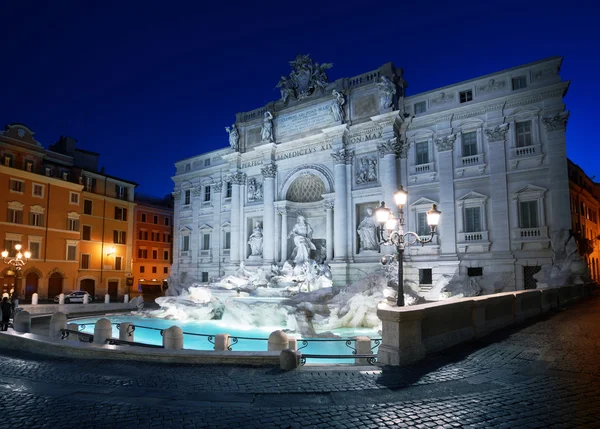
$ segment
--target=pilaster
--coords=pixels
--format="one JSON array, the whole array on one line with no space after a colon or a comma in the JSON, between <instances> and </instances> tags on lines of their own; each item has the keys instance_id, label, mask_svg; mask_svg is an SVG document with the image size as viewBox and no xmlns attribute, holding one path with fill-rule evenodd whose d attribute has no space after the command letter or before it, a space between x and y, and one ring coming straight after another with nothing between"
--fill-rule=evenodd
<instances>
[{"instance_id":1,"label":"pilaster","mask_svg":"<svg viewBox=\"0 0 600 429\"><path fill-rule=\"evenodd\" d=\"M263 262L266 264L271 264L275 259L275 209L274 205L275 195L275 179L277 171L277 167L275 163L271 163L263 166L261 170L264 180L263 189L264 193L263 234Z\"/></svg>"},{"instance_id":2,"label":"pilaster","mask_svg":"<svg viewBox=\"0 0 600 429\"><path fill-rule=\"evenodd\" d=\"M442 213L440 220L439 230L441 245L441 257L448 256L456 257L456 237L455 214L455 194L453 176L454 178L453 151L454 143L456 139L456 135L449 135L435 140L438 153L438 159L440 179L440 209Z\"/></svg>"}]
</instances>

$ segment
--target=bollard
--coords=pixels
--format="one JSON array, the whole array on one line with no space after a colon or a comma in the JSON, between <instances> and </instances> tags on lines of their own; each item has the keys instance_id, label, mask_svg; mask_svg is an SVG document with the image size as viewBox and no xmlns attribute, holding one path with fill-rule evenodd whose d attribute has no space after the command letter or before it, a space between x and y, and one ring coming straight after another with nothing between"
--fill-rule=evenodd
<instances>
[{"instance_id":1,"label":"bollard","mask_svg":"<svg viewBox=\"0 0 600 429\"><path fill-rule=\"evenodd\" d=\"M59 305L63 305L65 302L65 295L66 294L62 293L60 294L59 295Z\"/></svg>"},{"instance_id":2,"label":"bollard","mask_svg":"<svg viewBox=\"0 0 600 429\"><path fill-rule=\"evenodd\" d=\"M109 304L110 302L110 296L109 294L105 294L104 302L105 304Z\"/></svg>"},{"instance_id":3,"label":"bollard","mask_svg":"<svg viewBox=\"0 0 600 429\"><path fill-rule=\"evenodd\" d=\"M20 311L15 314L13 321L13 329L18 332L25 333L31 333L31 320L30 313L26 311Z\"/></svg>"},{"instance_id":4,"label":"bollard","mask_svg":"<svg viewBox=\"0 0 600 429\"><path fill-rule=\"evenodd\" d=\"M163 347L166 349L173 349L178 350L183 349L183 333L181 328L177 326L173 326L163 331Z\"/></svg>"},{"instance_id":5,"label":"bollard","mask_svg":"<svg viewBox=\"0 0 600 429\"><path fill-rule=\"evenodd\" d=\"M32 293L31 304L34 305L38 305L38 293L34 293L33 295Z\"/></svg>"},{"instance_id":6,"label":"bollard","mask_svg":"<svg viewBox=\"0 0 600 429\"><path fill-rule=\"evenodd\" d=\"M280 330L276 330L269 335L268 342L268 351L281 351L289 348L288 343L288 338L286 333Z\"/></svg>"},{"instance_id":7,"label":"bollard","mask_svg":"<svg viewBox=\"0 0 600 429\"><path fill-rule=\"evenodd\" d=\"M300 358L301 354L289 349L281 350L280 357L280 369L286 371L297 369L300 363Z\"/></svg>"},{"instance_id":8,"label":"bollard","mask_svg":"<svg viewBox=\"0 0 600 429\"><path fill-rule=\"evenodd\" d=\"M61 338L61 329L67 329L67 318L65 314L61 312L55 312L51 317L49 325L49 336L52 338Z\"/></svg>"},{"instance_id":9,"label":"bollard","mask_svg":"<svg viewBox=\"0 0 600 429\"><path fill-rule=\"evenodd\" d=\"M83 304L89 304L89 295L87 294L86 293L83 297Z\"/></svg>"},{"instance_id":10,"label":"bollard","mask_svg":"<svg viewBox=\"0 0 600 429\"><path fill-rule=\"evenodd\" d=\"M356 349L356 354L361 355L372 354L371 349L371 338L363 336L358 336L355 341ZM355 364L364 365L368 365L368 360L365 358L355 358Z\"/></svg>"},{"instance_id":11,"label":"bollard","mask_svg":"<svg viewBox=\"0 0 600 429\"><path fill-rule=\"evenodd\" d=\"M297 338L288 338L288 348L293 351L297 351Z\"/></svg>"},{"instance_id":12,"label":"bollard","mask_svg":"<svg viewBox=\"0 0 600 429\"><path fill-rule=\"evenodd\" d=\"M124 296L124 303L127 303L125 304L129 303L129 296L130 295L126 294Z\"/></svg>"},{"instance_id":13,"label":"bollard","mask_svg":"<svg viewBox=\"0 0 600 429\"><path fill-rule=\"evenodd\" d=\"M214 349L216 351L229 351L229 348L231 344L230 341L230 335L228 334L218 334L215 336Z\"/></svg>"},{"instance_id":14,"label":"bollard","mask_svg":"<svg viewBox=\"0 0 600 429\"><path fill-rule=\"evenodd\" d=\"M122 322L120 323L119 332L119 338L120 340L133 342L134 340L134 332L135 328L133 323L127 322Z\"/></svg>"},{"instance_id":15,"label":"bollard","mask_svg":"<svg viewBox=\"0 0 600 429\"><path fill-rule=\"evenodd\" d=\"M101 318L96 323L95 322L93 344L105 344L106 340L112 338L112 326L111 321L105 318Z\"/></svg>"}]
</instances>

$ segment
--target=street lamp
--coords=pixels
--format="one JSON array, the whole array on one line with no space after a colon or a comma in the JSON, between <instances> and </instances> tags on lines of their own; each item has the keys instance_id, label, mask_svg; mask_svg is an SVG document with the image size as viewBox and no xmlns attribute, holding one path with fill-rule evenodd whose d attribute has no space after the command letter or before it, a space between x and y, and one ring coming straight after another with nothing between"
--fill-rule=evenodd
<instances>
[{"instance_id":1,"label":"street lamp","mask_svg":"<svg viewBox=\"0 0 600 429\"><path fill-rule=\"evenodd\" d=\"M396 247L397 252L394 257L384 256L381 261L384 265L394 260L398 260L398 287L397 306L404 306L403 279L403 255L405 246L415 244L419 244L423 245L432 241L440 218L441 212L437 209L435 203L427 213L427 223L430 228L430 236L427 238L422 238L417 234L413 232L404 232L404 226L403 207L407 201L407 193L402 187L393 195L398 208L398 218L395 218L391 210L385 206L385 202L382 201L380 207L375 211L376 219L379 224L378 230L378 238L381 245L392 245Z\"/></svg>"},{"instance_id":2,"label":"street lamp","mask_svg":"<svg viewBox=\"0 0 600 429\"><path fill-rule=\"evenodd\" d=\"M15 244L16 256L9 256L9 252L5 249L1 254L4 263L12 266L15 273L15 288L14 292L18 298L19 296L19 291L18 274L22 267L27 263L29 258L31 257L31 253L28 251L21 253L22 244Z\"/></svg>"}]
</instances>

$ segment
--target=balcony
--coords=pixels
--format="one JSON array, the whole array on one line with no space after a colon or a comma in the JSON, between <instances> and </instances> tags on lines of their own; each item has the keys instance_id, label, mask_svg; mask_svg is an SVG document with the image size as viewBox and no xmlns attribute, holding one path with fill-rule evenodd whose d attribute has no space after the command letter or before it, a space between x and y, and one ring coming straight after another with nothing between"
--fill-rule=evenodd
<instances>
[{"instance_id":1,"label":"balcony","mask_svg":"<svg viewBox=\"0 0 600 429\"><path fill-rule=\"evenodd\" d=\"M537 250L547 248L550 243L550 240L547 226L540 226L542 227L528 228L517 228L512 230L512 241L522 250Z\"/></svg>"},{"instance_id":2,"label":"balcony","mask_svg":"<svg viewBox=\"0 0 600 429\"><path fill-rule=\"evenodd\" d=\"M542 147L539 143L538 145L534 145L519 147L511 148L509 154L510 165L512 169L516 169L520 166L529 166L533 167L536 166L541 165L544 159L545 155L542 151Z\"/></svg>"},{"instance_id":3,"label":"balcony","mask_svg":"<svg viewBox=\"0 0 600 429\"><path fill-rule=\"evenodd\" d=\"M435 180L437 174L435 168L435 163L433 162L423 164L413 165L409 165L409 174L411 183L415 183L420 182L420 183L427 182L431 182Z\"/></svg>"},{"instance_id":4,"label":"balcony","mask_svg":"<svg viewBox=\"0 0 600 429\"><path fill-rule=\"evenodd\" d=\"M459 253L470 253L485 252L489 251L490 245L488 231L480 231L478 232L464 232L458 233L458 242L457 242Z\"/></svg>"},{"instance_id":5,"label":"balcony","mask_svg":"<svg viewBox=\"0 0 600 429\"><path fill-rule=\"evenodd\" d=\"M410 174L412 175L417 174L421 174L435 172L435 164L432 162L423 164L415 165L411 165L410 168Z\"/></svg>"},{"instance_id":6,"label":"balcony","mask_svg":"<svg viewBox=\"0 0 600 429\"><path fill-rule=\"evenodd\" d=\"M458 163L456 170L456 177L463 177L466 172L471 172L475 174L484 174L487 165L484 161L484 156L482 153L474 155L459 158Z\"/></svg>"}]
</instances>

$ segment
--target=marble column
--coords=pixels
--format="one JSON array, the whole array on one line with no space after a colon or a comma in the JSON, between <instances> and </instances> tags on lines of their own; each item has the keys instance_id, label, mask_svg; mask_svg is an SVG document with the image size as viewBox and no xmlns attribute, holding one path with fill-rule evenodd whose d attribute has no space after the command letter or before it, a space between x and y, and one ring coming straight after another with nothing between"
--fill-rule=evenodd
<instances>
[{"instance_id":1,"label":"marble column","mask_svg":"<svg viewBox=\"0 0 600 429\"><path fill-rule=\"evenodd\" d=\"M508 192L506 164L506 135L509 128L509 124L503 124L490 129L486 129L484 133L488 136L489 157L488 157L491 187L490 204L491 214L490 212L491 230L493 239L492 243L491 250L495 252L510 252L510 233L508 203ZM486 217L486 213L481 213L482 217Z\"/></svg>"},{"instance_id":2,"label":"marble column","mask_svg":"<svg viewBox=\"0 0 600 429\"><path fill-rule=\"evenodd\" d=\"M354 151L346 151L346 188L348 194L346 200L348 217L347 228L347 237L349 238L347 241L347 253L349 262L354 262L353 257L353 245L355 240L351 237L355 237L354 224L354 215L352 205L353 205L352 194L352 165L354 158Z\"/></svg>"},{"instance_id":3,"label":"marble column","mask_svg":"<svg viewBox=\"0 0 600 429\"><path fill-rule=\"evenodd\" d=\"M282 264L286 261L288 256L287 253L287 244L288 240L287 236L288 232L288 227L287 210L284 206L278 209L278 212L281 216L281 256L280 261Z\"/></svg>"},{"instance_id":4,"label":"marble column","mask_svg":"<svg viewBox=\"0 0 600 429\"><path fill-rule=\"evenodd\" d=\"M331 154L334 161L335 200L334 223L335 221L334 234L334 257L336 261L346 261L347 257L347 221L348 215L346 201L347 196L346 177L346 163L345 165L346 156L345 149L338 149Z\"/></svg>"},{"instance_id":5,"label":"marble column","mask_svg":"<svg viewBox=\"0 0 600 429\"><path fill-rule=\"evenodd\" d=\"M552 116L542 118L546 133L546 142L547 160L549 167L549 200L545 205L551 209L546 224L551 226L552 232L558 231L563 229L568 231L571 227L569 185L566 146L566 128L569 112L559 112Z\"/></svg>"},{"instance_id":6,"label":"marble column","mask_svg":"<svg viewBox=\"0 0 600 429\"><path fill-rule=\"evenodd\" d=\"M333 214L334 202L330 201L325 202L326 216L326 259L330 262L333 258L333 243L334 239L333 226Z\"/></svg>"},{"instance_id":7,"label":"marble column","mask_svg":"<svg viewBox=\"0 0 600 429\"><path fill-rule=\"evenodd\" d=\"M238 264L243 257L243 247L241 237L241 209L242 205L241 196L241 187L245 184L246 176L244 173L238 171L231 174L230 180L232 184L231 213L231 240L230 261L235 264Z\"/></svg>"},{"instance_id":8,"label":"marble column","mask_svg":"<svg viewBox=\"0 0 600 429\"><path fill-rule=\"evenodd\" d=\"M397 207L395 203L394 194L398 189L396 162L396 158L400 151L400 145L395 137L378 144L378 147L380 159L380 168L381 184L383 200L388 208L392 209L393 213L397 214Z\"/></svg>"},{"instance_id":9,"label":"marble column","mask_svg":"<svg viewBox=\"0 0 600 429\"><path fill-rule=\"evenodd\" d=\"M214 224L212 242L212 259L213 261L217 260L218 262L215 267L217 271L217 276L221 276L221 259L223 243L223 231L221 228L221 216L222 194L222 189L223 183L221 181L211 184L211 188L214 193L212 197L213 215L213 226Z\"/></svg>"},{"instance_id":10,"label":"marble column","mask_svg":"<svg viewBox=\"0 0 600 429\"><path fill-rule=\"evenodd\" d=\"M275 178L277 170L276 164L273 163L264 165L261 169L261 172L264 178L263 192L264 197L263 230L263 262L266 264L272 264L275 259L275 249L274 245L275 233L275 209L274 205L275 197Z\"/></svg>"},{"instance_id":11,"label":"marble column","mask_svg":"<svg viewBox=\"0 0 600 429\"><path fill-rule=\"evenodd\" d=\"M436 140L438 155L440 199L440 205L439 209L442 213L440 220L439 230L441 243L441 255L456 256L456 252L455 204L454 179L453 147L456 140L456 135L450 135Z\"/></svg>"}]
</instances>

